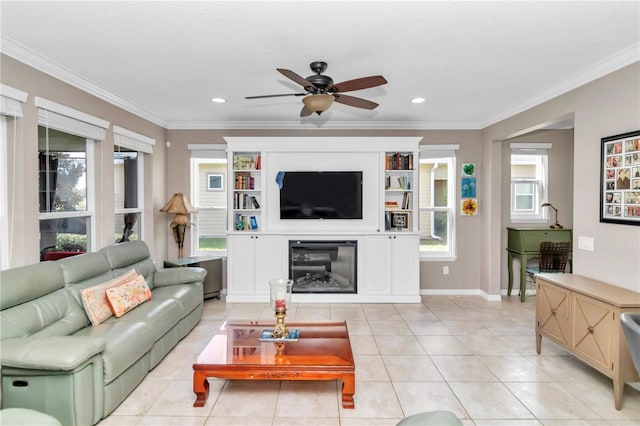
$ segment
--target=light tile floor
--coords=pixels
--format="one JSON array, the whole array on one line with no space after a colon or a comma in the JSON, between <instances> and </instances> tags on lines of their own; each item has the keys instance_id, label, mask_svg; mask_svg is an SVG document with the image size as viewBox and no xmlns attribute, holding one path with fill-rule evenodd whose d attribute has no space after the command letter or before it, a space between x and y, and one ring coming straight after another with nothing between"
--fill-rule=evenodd
<instances>
[{"instance_id":1,"label":"light tile floor","mask_svg":"<svg viewBox=\"0 0 640 426\"><path fill-rule=\"evenodd\" d=\"M192 364L198 354L226 320L273 320L273 314L266 304L234 304L216 300L206 300L202 321L145 379L141 384L100 426L155 425L358 426L392 426L405 416L432 410L451 410L467 425L568 425L640 425L640 391L626 385L623 409L617 412L614 407L611 380L587 366L548 340L543 338L542 355L536 355L534 329L535 297L528 297L526 303L519 303L519 297L503 298L501 302L489 302L478 296L424 296L422 304L297 304L288 313L288 321L347 320L356 366L355 409L343 409L340 403L340 384L334 381L300 382L261 382L210 380L210 395L204 408L193 408Z\"/></svg>"}]
</instances>

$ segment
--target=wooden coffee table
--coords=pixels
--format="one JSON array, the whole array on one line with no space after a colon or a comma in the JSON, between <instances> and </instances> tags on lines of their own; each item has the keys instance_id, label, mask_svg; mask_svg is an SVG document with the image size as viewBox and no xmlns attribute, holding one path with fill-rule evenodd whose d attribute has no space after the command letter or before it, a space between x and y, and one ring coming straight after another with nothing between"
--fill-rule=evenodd
<instances>
[{"instance_id":1,"label":"wooden coffee table","mask_svg":"<svg viewBox=\"0 0 640 426\"><path fill-rule=\"evenodd\" d=\"M355 367L346 322L300 323L287 323L288 329L300 329L300 334L298 342L262 342L258 340L262 329L273 329L274 323L244 322L229 322L224 329L219 331L200 354L193 366L194 371L193 388L196 395L195 407L205 406L209 390L208 377L212 377L235 380L342 380L342 404L344 408L354 408L355 378Z\"/></svg>"}]
</instances>

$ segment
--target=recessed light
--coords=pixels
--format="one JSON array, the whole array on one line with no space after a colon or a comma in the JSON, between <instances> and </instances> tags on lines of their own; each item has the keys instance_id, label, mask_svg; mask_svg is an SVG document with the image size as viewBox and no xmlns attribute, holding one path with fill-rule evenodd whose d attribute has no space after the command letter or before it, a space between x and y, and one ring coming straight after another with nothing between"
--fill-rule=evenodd
<instances>
[{"instance_id":1,"label":"recessed light","mask_svg":"<svg viewBox=\"0 0 640 426\"><path fill-rule=\"evenodd\" d=\"M421 97L417 97L412 99L411 98L411 102L415 104L425 103L426 99Z\"/></svg>"},{"instance_id":2,"label":"recessed light","mask_svg":"<svg viewBox=\"0 0 640 426\"><path fill-rule=\"evenodd\" d=\"M226 99L218 97L215 97L210 100L214 103L225 103L226 101Z\"/></svg>"}]
</instances>

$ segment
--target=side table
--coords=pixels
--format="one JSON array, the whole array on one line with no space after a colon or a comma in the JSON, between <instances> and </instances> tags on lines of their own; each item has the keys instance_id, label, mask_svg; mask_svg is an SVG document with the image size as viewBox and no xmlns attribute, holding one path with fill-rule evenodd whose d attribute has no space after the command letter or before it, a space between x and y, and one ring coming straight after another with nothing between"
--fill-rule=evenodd
<instances>
[{"instance_id":1,"label":"side table","mask_svg":"<svg viewBox=\"0 0 640 426\"><path fill-rule=\"evenodd\" d=\"M188 258L184 258L164 261L164 268L187 267L200 267L207 270L207 275L203 283L204 299L215 297L220 300L220 295L222 288L222 257L208 257Z\"/></svg>"}]
</instances>

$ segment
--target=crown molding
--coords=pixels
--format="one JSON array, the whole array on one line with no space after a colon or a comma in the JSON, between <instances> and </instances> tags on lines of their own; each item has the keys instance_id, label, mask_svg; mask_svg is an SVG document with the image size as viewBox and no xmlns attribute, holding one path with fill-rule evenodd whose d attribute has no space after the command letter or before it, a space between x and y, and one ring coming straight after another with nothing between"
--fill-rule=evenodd
<instances>
[{"instance_id":1,"label":"crown molding","mask_svg":"<svg viewBox=\"0 0 640 426\"><path fill-rule=\"evenodd\" d=\"M21 44L4 35L0 35L0 52L40 71L88 93L102 100L162 127L167 127L167 120L162 118L131 103L99 87L90 81Z\"/></svg>"},{"instance_id":2,"label":"crown molding","mask_svg":"<svg viewBox=\"0 0 640 426\"><path fill-rule=\"evenodd\" d=\"M638 42L598 62L571 76L566 80L544 92L491 118L482 124L481 128L485 128L559 96L604 76L634 63L640 61L640 42Z\"/></svg>"},{"instance_id":3,"label":"crown molding","mask_svg":"<svg viewBox=\"0 0 640 426\"><path fill-rule=\"evenodd\" d=\"M174 130L263 129L302 130L333 129L378 130L480 130L527 110L640 60L640 43L636 43L572 76L560 84L485 121L453 121L449 122L439 121L412 122L402 121L343 121L321 122L281 121L231 121L227 122L215 121L169 121L135 105L103 89L88 80L4 35L0 35L0 52L64 82L84 91L102 100L164 128Z\"/></svg>"},{"instance_id":4,"label":"crown molding","mask_svg":"<svg viewBox=\"0 0 640 426\"><path fill-rule=\"evenodd\" d=\"M354 130L468 130L481 130L481 122L419 122L397 121L341 121L319 122L281 121L209 121L179 121L177 122L169 122L167 129L174 130L229 130L246 129L257 130L261 129L300 130L343 130L347 129Z\"/></svg>"}]
</instances>

